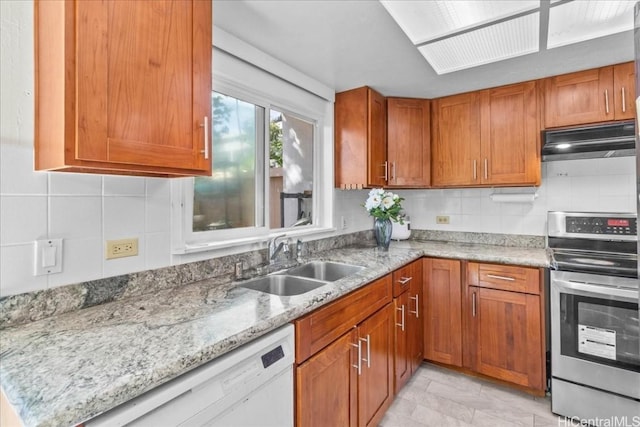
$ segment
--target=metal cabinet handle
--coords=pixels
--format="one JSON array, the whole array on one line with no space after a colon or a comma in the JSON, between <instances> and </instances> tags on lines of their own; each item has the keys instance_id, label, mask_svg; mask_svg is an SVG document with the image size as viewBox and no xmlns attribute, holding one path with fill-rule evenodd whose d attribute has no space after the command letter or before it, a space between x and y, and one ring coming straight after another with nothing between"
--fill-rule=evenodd
<instances>
[{"instance_id":1,"label":"metal cabinet handle","mask_svg":"<svg viewBox=\"0 0 640 427\"><path fill-rule=\"evenodd\" d=\"M503 276L490 274L487 274L487 277L500 280L511 281L515 281L516 279L512 277Z\"/></svg>"},{"instance_id":2,"label":"metal cabinet handle","mask_svg":"<svg viewBox=\"0 0 640 427\"><path fill-rule=\"evenodd\" d=\"M370 353L370 335L368 334L367 333L366 338L359 338L360 342L364 342L363 341L367 343L367 358L365 359L360 359L367 362L367 368L370 368L370 358L371 360Z\"/></svg>"},{"instance_id":3,"label":"metal cabinet handle","mask_svg":"<svg viewBox=\"0 0 640 427\"><path fill-rule=\"evenodd\" d=\"M350 344L354 347L357 347L358 351L358 361L356 365L352 365L352 367L356 368L359 376L361 375L361 371L362 367L361 365L362 355L362 351L361 344L360 340L355 344Z\"/></svg>"},{"instance_id":4,"label":"metal cabinet handle","mask_svg":"<svg viewBox=\"0 0 640 427\"><path fill-rule=\"evenodd\" d=\"M605 104L606 114L609 114L609 103L608 90L605 90Z\"/></svg>"},{"instance_id":5,"label":"metal cabinet handle","mask_svg":"<svg viewBox=\"0 0 640 427\"><path fill-rule=\"evenodd\" d=\"M402 276L398 281L399 283L403 285L411 281L412 279L412 277L406 277Z\"/></svg>"},{"instance_id":6,"label":"metal cabinet handle","mask_svg":"<svg viewBox=\"0 0 640 427\"><path fill-rule=\"evenodd\" d=\"M625 87L623 87L621 88L622 102L622 112L625 113L626 111L626 100L625 91Z\"/></svg>"},{"instance_id":7,"label":"metal cabinet handle","mask_svg":"<svg viewBox=\"0 0 640 427\"><path fill-rule=\"evenodd\" d=\"M416 306L415 312L410 310L409 313L414 314L415 314L416 318L419 318L419 295L417 294L416 293L415 297L409 297L409 299L414 300L415 300Z\"/></svg>"},{"instance_id":8,"label":"metal cabinet handle","mask_svg":"<svg viewBox=\"0 0 640 427\"><path fill-rule=\"evenodd\" d=\"M401 323L396 323L396 326L400 326L402 331L406 330L405 329L405 307L403 304L401 307L397 307L396 310L399 310L401 313Z\"/></svg>"},{"instance_id":9,"label":"metal cabinet handle","mask_svg":"<svg viewBox=\"0 0 640 427\"><path fill-rule=\"evenodd\" d=\"M475 317L476 317L476 292L473 292L472 295L472 316Z\"/></svg>"},{"instance_id":10,"label":"metal cabinet handle","mask_svg":"<svg viewBox=\"0 0 640 427\"><path fill-rule=\"evenodd\" d=\"M208 126L208 118L209 117L205 116L203 122L199 127L203 127L204 141L204 149L199 152L204 153L204 157L205 159L209 159L209 147Z\"/></svg>"},{"instance_id":11,"label":"metal cabinet handle","mask_svg":"<svg viewBox=\"0 0 640 427\"><path fill-rule=\"evenodd\" d=\"M477 160L474 159L473 162L473 180L476 180L477 178Z\"/></svg>"},{"instance_id":12,"label":"metal cabinet handle","mask_svg":"<svg viewBox=\"0 0 640 427\"><path fill-rule=\"evenodd\" d=\"M389 162L385 161L382 166L384 167L384 175L382 177L386 183L388 180L388 163Z\"/></svg>"},{"instance_id":13,"label":"metal cabinet handle","mask_svg":"<svg viewBox=\"0 0 640 427\"><path fill-rule=\"evenodd\" d=\"M485 180L488 179L488 158L485 158L484 161L484 176Z\"/></svg>"}]
</instances>

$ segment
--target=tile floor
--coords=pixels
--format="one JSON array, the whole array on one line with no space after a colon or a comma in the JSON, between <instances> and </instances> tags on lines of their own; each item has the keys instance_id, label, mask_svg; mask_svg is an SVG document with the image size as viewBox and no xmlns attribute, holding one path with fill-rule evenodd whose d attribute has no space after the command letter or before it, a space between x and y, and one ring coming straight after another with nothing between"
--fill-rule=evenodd
<instances>
[{"instance_id":1,"label":"tile floor","mask_svg":"<svg viewBox=\"0 0 640 427\"><path fill-rule=\"evenodd\" d=\"M524 426L535 427L552 426L557 427L565 424L560 423L561 418L550 412L550 398L536 397L486 381L468 376L424 362L409 382L396 397L392 405L381 422L380 427L463 427L472 426L493 427Z\"/></svg>"}]
</instances>

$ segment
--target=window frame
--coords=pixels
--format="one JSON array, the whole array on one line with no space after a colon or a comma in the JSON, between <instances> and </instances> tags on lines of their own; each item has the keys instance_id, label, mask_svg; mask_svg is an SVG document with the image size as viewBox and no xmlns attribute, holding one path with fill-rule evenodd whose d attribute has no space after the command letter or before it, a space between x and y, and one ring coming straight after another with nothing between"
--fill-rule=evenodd
<instances>
[{"instance_id":1,"label":"window frame","mask_svg":"<svg viewBox=\"0 0 640 427\"><path fill-rule=\"evenodd\" d=\"M333 114L333 104L322 113L312 111L294 102L277 99L259 91L222 76L215 76L212 92L217 92L264 108L264 119L262 125L262 147L257 147L256 152L262 149L262 162L256 161L256 188L262 188L261 196L257 190L255 195L263 200L256 200L256 218L261 215L262 226L194 232L192 228L193 214L194 178L184 178L172 187L173 208L172 223L177 230L173 233L172 251L174 255L186 254L249 245L266 241L271 237L284 234L289 237L299 238L313 235L332 234L335 230L333 226L333 157L327 158L327 150L323 148L327 131L332 130L333 120L326 117L329 113ZM312 202L312 224L303 226L269 229L269 188L270 170L268 162L269 156L269 117L272 109L295 117L308 122L313 125L312 158L313 171Z\"/></svg>"}]
</instances>

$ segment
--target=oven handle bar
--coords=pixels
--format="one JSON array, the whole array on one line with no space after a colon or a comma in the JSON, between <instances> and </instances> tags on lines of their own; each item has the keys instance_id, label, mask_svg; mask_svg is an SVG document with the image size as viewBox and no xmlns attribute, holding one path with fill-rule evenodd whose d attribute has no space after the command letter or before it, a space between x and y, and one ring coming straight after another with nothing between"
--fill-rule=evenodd
<instances>
[{"instance_id":1,"label":"oven handle bar","mask_svg":"<svg viewBox=\"0 0 640 427\"><path fill-rule=\"evenodd\" d=\"M595 285L579 282L570 281L558 279L552 279L552 285L554 285L560 289L573 290L605 296L609 299L622 299L627 300L630 302L637 302L638 298L638 292L630 289L623 289L606 286ZM610 298L612 297L618 297L616 298Z\"/></svg>"}]
</instances>

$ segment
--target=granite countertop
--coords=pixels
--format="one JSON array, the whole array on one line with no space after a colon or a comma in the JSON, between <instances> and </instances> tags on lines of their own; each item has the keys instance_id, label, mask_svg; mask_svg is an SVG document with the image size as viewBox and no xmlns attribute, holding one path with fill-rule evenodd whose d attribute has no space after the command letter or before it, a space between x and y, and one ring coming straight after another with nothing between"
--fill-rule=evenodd
<instances>
[{"instance_id":1,"label":"granite countertop","mask_svg":"<svg viewBox=\"0 0 640 427\"><path fill-rule=\"evenodd\" d=\"M221 283L214 280L205 280L176 288L105 304L6 329L0 332L0 376L2 389L26 426L53 426L78 424L133 398L360 287L423 255L540 267L548 267L545 249L523 248L460 243L404 241L392 243L389 253L381 253L372 248L346 248L316 253L311 259L331 260L365 266L361 272L298 296L281 297L237 287L237 283Z\"/></svg>"}]
</instances>

